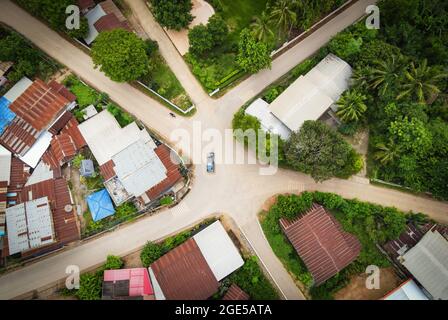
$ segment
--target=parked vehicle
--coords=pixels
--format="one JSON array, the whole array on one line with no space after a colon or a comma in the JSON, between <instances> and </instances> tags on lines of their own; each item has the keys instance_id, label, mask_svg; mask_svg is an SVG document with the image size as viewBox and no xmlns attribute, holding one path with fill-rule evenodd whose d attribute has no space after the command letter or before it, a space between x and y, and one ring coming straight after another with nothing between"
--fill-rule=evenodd
<instances>
[{"instance_id":1,"label":"parked vehicle","mask_svg":"<svg viewBox=\"0 0 448 320\"><path fill-rule=\"evenodd\" d=\"M207 157L207 172L210 173L214 173L215 171L215 156L214 152L210 152Z\"/></svg>"}]
</instances>

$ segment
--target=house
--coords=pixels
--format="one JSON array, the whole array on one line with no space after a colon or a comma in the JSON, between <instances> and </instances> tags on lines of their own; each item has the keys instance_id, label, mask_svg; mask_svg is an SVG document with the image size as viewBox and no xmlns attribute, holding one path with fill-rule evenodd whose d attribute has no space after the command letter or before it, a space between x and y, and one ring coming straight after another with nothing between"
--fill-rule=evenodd
<instances>
[{"instance_id":1,"label":"house","mask_svg":"<svg viewBox=\"0 0 448 320\"><path fill-rule=\"evenodd\" d=\"M419 287L412 279L409 279L403 283L398 287L392 291L382 298L382 300L428 300L428 298L425 294Z\"/></svg>"},{"instance_id":2,"label":"house","mask_svg":"<svg viewBox=\"0 0 448 320\"><path fill-rule=\"evenodd\" d=\"M318 120L324 113L330 109L334 111L338 109L335 103L343 92L348 89L352 71L351 67L343 60L333 54L329 54L310 71L306 75L302 75L296 80L284 91L268 106L257 100L253 104L247 108L246 113L254 116L258 118L262 127L279 134L283 139L287 139L292 131L298 131L303 123L308 120Z\"/></svg>"},{"instance_id":3,"label":"house","mask_svg":"<svg viewBox=\"0 0 448 320\"><path fill-rule=\"evenodd\" d=\"M49 129L69 108L72 108L75 102L65 97L60 88L53 85L47 85L42 80L38 79L33 82L27 78L23 78L3 96L2 108L6 111L7 116L2 118L0 125L0 143L15 155L32 168L36 166L51 143L53 136Z\"/></svg>"},{"instance_id":4,"label":"house","mask_svg":"<svg viewBox=\"0 0 448 320\"><path fill-rule=\"evenodd\" d=\"M126 19L118 8L112 0L107 0L98 4L92 9L88 11L85 15L88 22L89 29L89 33L84 39L87 45L91 45L96 38L100 32L109 31L120 28L125 30L132 31Z\"/></svg>"},{"instance_id":5,"label":"house","mask_svg":"<svg viewBox=\"0 0 448 320\"><path fill-rule=\"evenodd\" d=\"M198 233L151 264L149 268L149 273L154 289L155 295L157 300L205 300L218 291L220 281L242 266L244 262L239 253L220 221L216 221Z\"/></svg>"},{"instance_id":6,"label":"house","mask_svg":"<svg viewBox=\"0 0 448 320\"><path fill-rule=\"evenodd\" d=\"M425 234L417 244L402 255L399 259L402 264L423 287L435 300L448 300L448 240L443 237L437 230L431 229Z\"/></svg>"},{"instance_id":7,"label":"house","mask_svg":"<svg viewBox=\"0 0 448 320\"><path fill-rule=\"evenodd\" d=\"M80 172L81 176L86 177L90 177L95 173L93 161L89 159L85 159L87 160L82 160L81 163Z\"/></svg>"},{"instance_id":8,"label":"house","mask_svg":"<svg viewBox=\"0 0 448 320\"><path fill-rule=\"evenodd\" d=\"M94 7L95 7L95 3L94 0L77 0L77 4L82 14L86 14L88 11Z\"/></svg>"},{"instance_id":9,"label":"house","mask_svg":"<svg viewBox=\"0 0 448 320\"><path fill-rule=\"evenodd\" d=\"M335 275L355 260L359 254L361 249L361 244L355 236L343 230L339 222L320 205L313 204L312 208L291 221L284 218L280 219L280 224L283 231L307 267L313 277L315 286L318 286Z\"/></svg>"},{"instance_id":10,"label":"house","mask_svg":"<svg viewBox=\"0 0 448 320\"><path fill-rule=\"evenodd\" d=\"M245 292L237 285L234 282L229 288L224 296L222 300L249 300L249 295Z\"/></svg>"},{"instance_id":11,"label":"house","mask_svg":"<svg viewBox=\"0 0 448 320\"><path fill-rule=\"evenodd\" d=\"M148 271L146 268L133 268L129 269L107 270L105 269L102 288L102 300L128 300L132 299L154 300L154 291L152 287Z\"/></svg>"},{"instance_id":12,"label":"house","mask_svg":"<svg viewBox=\"0 0 448 320\"><path fill-rule=\"evenodd\" d=\"M105 186L117 206L130 199L135 198L144 206L172 188L181 178L178 166L171 162L169 149L163 144L157 145L145 129L140 129L135 122L121 128L114 116L105 110L79 125L79 129L100 167L100 171L105 181Z\"/></svg>"}]
</instances>

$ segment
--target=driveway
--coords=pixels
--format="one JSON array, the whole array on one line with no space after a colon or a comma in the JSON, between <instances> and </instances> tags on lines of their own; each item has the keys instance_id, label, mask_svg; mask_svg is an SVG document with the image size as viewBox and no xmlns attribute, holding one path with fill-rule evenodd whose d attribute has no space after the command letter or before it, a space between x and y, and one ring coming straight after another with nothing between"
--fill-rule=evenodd
<instances>
[{"instance_id":1,"label":"driveway","mask_svg":"<svg viewBox=\"0 0 448 320\"><path fill-rule=\"evenodd\" d=\"M256 215L266 199L277 193L290 192L300 192L306 189L335 192L349 198L356 198L384 205L393 205L404 210L423 211L438 221L448 223L448 204L366 184L360 181L334 179L317 185L309 176L300 173L282 170L271 176L259 175L260 164L227 165L218 163L215 175L206 174L205 164L196 164L196 174L192 190L178 206L151 217L146 217L96 239L41 260L16 271L0 276L0 299L8 299L16 297L65 278L65 270L68 265L78 265L82 271L105 262L107 254L124 255L144 245L146 241L168 236L196 223L213 213L226 213L232 216L266 267L285 299L305 299L271 249L260 228ZM204 93L196 81L189 81L192 76L184 62L173 54L172 58L165 57L192 98L200 104L197 114L191 119L171 118L166 108L129 85L112 82L100 72L93 67L90 57L34 18L7 0L1 0L0 21L10 25L47 53L72 70L99 90L108 93L111 98L154 130L168 138L175 128L191 133L195 124L199 123L205 128L216 128L220 132L229 127L234 112L245 102L321 45L328 40L328 29L332 32L357 19L363 12L359 6L345 13L341 18L344 23L330 21L333 27L319 30L308 38L306 44L301 43L275 60L272 69L252 76L218 100L212 100ZM162 53L171 51L169 44L157 39ZM242 151L243 145L236 143L235 150ZM186 69L182 77L178 73Z\"/></svg>"}]
</instances>

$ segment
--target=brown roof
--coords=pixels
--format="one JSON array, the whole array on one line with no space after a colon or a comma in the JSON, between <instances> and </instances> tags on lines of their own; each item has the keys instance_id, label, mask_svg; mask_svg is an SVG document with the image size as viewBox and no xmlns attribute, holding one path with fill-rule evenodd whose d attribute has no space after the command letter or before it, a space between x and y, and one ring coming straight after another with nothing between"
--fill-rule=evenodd
<instances>
[{"instance_id":1,"label":"brown roof","mask_svg":"<svg viewBox=\"0 0 448 320\"><path fill-rule=\"evenodd\" d=\"M316 285L320 285L343 269L356 259L359 254L361 249L361 245L355 236L349 233L344 232L339 222L320 205L314 204L312 208L304 214L293 220L280 219L280 223L283 230L297 252L303 260L314 279Z\"/></svg>"},{"instance_id":2,"label":"brown roof","mask_svg":"<svg viewBox=\"0 0 448 320\"><path fill-rule=\"evenodd\" d=\"M108 14L104 16L103 16L94 23L95 28L98 32L109 31L121 28L130 31L130 29L126 21L121 21L113 14Z\"/></svg>"},{"instance_id":3,"label":"brown roof","mask_svg":"<svg viewBox=\"0 0 448 320\"><path fill-rule=\"evenodd\" d=\"M72 102L76 101L76 96L72 93L63 85L59 83L54 80L53 80L47 85L51 88L56 92L65 98L70 102Z\"/></svg>"},{"instance_id":4,"label":"brown roof","mask_svg":"<svg viewBox=\"0 0 448 320\"><path fill-rule=\"evenodd\" d=\"M73 157L77 154L78 150L71 136L65 133L61 133L61 134L54 136L51 141L50 148L56 159L60 167L61 166L73 159Z\"/></svg>"},{"instance_id":5,"label":"brown roof","mask_svg":"<svg viewBox=\"0 0 448 320\"><path fill-rule=\"evenodd\" d=\"M171 300L205 300L215 293L219 289L219 284L202 254L194 239L190 238L185 242L169 252L150 265L166 299Z\"/></svg>"},{"instance_id":6,"label":"brown roof","mask_svg":"<svg viewBox=\"0 0 448 320\"><path fill-rule=\"evenodd\" d=\"M28 151L38 138L40 132L28 124L26 121L19 117L15 117L13 121L10 123L1 136L0 140L5 147L13 153L23 155Z\"/></svg>"},{"instance_id":7,"label":"brown roof","mask_svg":"<svg viewBox=\"0 0 448 320\"><path fill-rule=\"evenodd\" d=\"M162 144L155 149L155 152L167 170L166 175L168 176L164 180L146 192L147 196L151 199L155 199L171 187L182 178L182 176L179 170L179 166L171 161L170 153L171 151L167 146Z\"/></svg>"},{"instance_id":8,"label":"brown roof","mask_svg":"<svg viewBox=\"0 0 448 320\"><path fill-rule=\"evenodd\" d=\"M39 79L38 79L33 82L34 83L23 92L9 107L16 115L24 120L36 130L40 131L48 126L52 120L56 118L68 103L68 100L49 86Z\"/></svg>"},{"instance_id":9,"label":"brown roof","mask_svg":"<svg viewBox=\"0 0 448 320\"><path fill-rule=\"evenodd\" d=\"M230 287L226 293L223 298L223 300L249 300L249 295L240 288L240 287L233 283Z\"/></svg>"},{"instance_id":10,"label":"brown roof","mask_svg":"<svg viewBox=\"0 0 448 320\"><path fill-rule=\"evenodd\" d=\"M119 9L112 0L108 0L101 2L100 5L107 15L108 14L113 14L117 17L119 21L126 21L126 19Z\"/></svg>"},{"instance_id":11,"label":"brown roof","mask_svg":"<svg viewBox=\"0 0 448 320\"><path fill-rule=\"evenodd\" d=\"M406 227L405 231L402 232L397 239L389 241L382 246L390 256L394 259L398 258L399 256L403 254L402 250L406 251L416 245L424 235L424 232L410 222Z\"/></svg>"},{"instance_id":12,"label":"brown roof","mask_svg":"<svg viewBox=\"0 0 448 320\"><path fill-rule=\"evenodd\" d=\"M113 161L114 160L109 160L109 161L105 163L99 167L100 171L101 174L105 181L106 181L116 176L116 174L114 170L115 165Z\"/></svg>"},{"instance_id":13,"label":"brown roof","mask_svg":"<svg viewBox=\"0 0 448 320\"><path fill-rule=\"evenodd\" d=\"M19 159L13 156L11 159L11 168L10 183L8 187L8 193L15 193L20 194L26 182L30 175L28 170L24 169L27 167L26 164ZM18 201L18 195L16 196L8 197L8 201Z\"/></svg>"},{"instance_id":14,"label":"brown roof","mask_svg":"<svg viewBox=\"0 0 448 320\"><path fill-rule=\"evenodd\" d=\"M80 10L84 10L92 8L95 6L95 2L92 0L77 0L77 3L80 9Z\"/></svg>"},{"instance_id":15,"label":"brown roof","mask_svg":"<svg viewBox=\"0 0 448 320\"><path fill-rule=\"evenodd\" d=\"M62 129L61 133L66 134L68 134L73 140L75 144L77 149L79 150L87 145L87 143L81 133L78 126L78 122L75 117L72 116L72 117L68 122L64 128Z\"/></svg>"},{"instance_id":16,"label":"brown roof","mask_svg":"<svg viewBox=\"0 0 448 320\"><path fill-rule=\"evenodd\" d=\"M10 61L6 62L0 62L0 77L4 75L11 67L13 64L13 62L9 62Z\"/></svg>"},{"instance_id":17,"label":"brown roof","mask_svg":"<svg viewBox=\"0 0 448 320\"><path fill-rule=\"evenodd\" d=\"M68 111L65 111L52 125L48 130L51 133L55 135L59 133L67 124L73 117L72 113Z\"/></svg>"},{"instance_id":18,"label":"brown roof","mask_svg":"<svg viewBox=\"0 0 448 320\"><path fill-rule=\"evenodd\" d=\"M72 204L67 182L62 177L57 179L47 180L39 183L24 187L19 197L20 203L43 197L48 197L52 210L53 223L54 225L56 238L59 244L64 244L80 239L80 234L78 228L74 208L69 212L65 212L65 207Z\"/></svg>"}]
</instances>

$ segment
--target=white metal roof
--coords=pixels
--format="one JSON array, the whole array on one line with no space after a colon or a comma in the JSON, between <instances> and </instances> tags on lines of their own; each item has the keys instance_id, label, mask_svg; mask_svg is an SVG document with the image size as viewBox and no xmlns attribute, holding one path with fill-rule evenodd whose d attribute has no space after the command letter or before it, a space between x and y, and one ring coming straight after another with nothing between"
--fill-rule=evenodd
<instances>
[{"instance_id":1,"label":"white metal roof","mask_svg":"<svg viewBox=\"0 0 448 320\"><path fill-rule=\"evenodd\" d=\"M154 293L156 300L166 300L166 299L160 286L151 267L148 267L149 274Z\"/></svg>"},{"instance_id":2,"label":"white metal roof","mask_svg":"<svg viewBox=\"0 0 448 320\"><path fill-rule=\"evenodd\" d=\"M140 130L135 122L134 122L123 128L121 128L114 116L105 110L80 124L78 128L83 136L100 166L112 159L113 156L126 148L140 139L149 144L154 149L156 146L146 130Z\"/></svg>"},{"instance_id":3,"label":"white metal roof","mask_svg":"<svg viewBox=\"0 0 448 320\"><path fill-rule=\"evenodd\" d=\"M112 157L112 159L115 165L114 169L117 176L128 192L136 197L141 195L166 178L166 169L152 147L147 143L140 139Z\"/></svg>"},{"instance_id":4,"label":"white metal roof","mask_svg":"<svg viewBox=\"0 0 448 320\"><path fill-rule=\"evenodd\" d=\"M412 279L410 279L397 288L391 293L387 295L384 299L385 300L428 300L428 298L418 286Z\"/></svg>"},{"instance_id":5,"label":"white metal roof","mask_svg":"<svg viewBox=\"0 0 448 320\"><path fill-rule=\"evenodd\" d=\"M39 183L54 178L54 173L51 169L51 167L42 161L40 161L33 171L31 175L28 179L25 185L26 186L27 186Z\"/></svg>"},{"instance_id":6,"label":"white metal roof","mask_svg":"<svg viewBox=\"0 0 448 320\"><path fill-rule=\"evenodd\" d=\"M7 232L8 236L9 251L10 255L31 249L37 248L55 241L51 212L47 196L39 199L26 202L6 209Z\"/></svg>"},{"instance_id":7,"label":"white metal roof","mask_svg":"<svg viewBox=\"0 0 448 320\"><path fill-rule=\"evenodd\" d=\"M29 79L26 77L24 77L16 83L4 96L6 99L12 103L30 86L31 86L33 82Z\"/></svg>"},{"instance_id":8,"label":"white metal roof","mask_svg":"<svg viewBox=\"0 0 448 320\"><path fill-rule=\"evenodd\" d=\"M240 255L240 254L219 220L215 222L198 233L193 237L218 282L242 266L244 262Z\"/></svg>"},{"instance_id":9,"label":"white metal roof","mask_svg":"<svg viewBox=\"0 0 448 320\"><path fill-rule=\"evenodd\" d=\"M9 185L11 169L11 152L10 152L5 148L1 145L0 146L0 181L6 181Z\"/></svg>"},{"instance_id":10,"label":"white metal roof","mask_svg":"<svg viewBox=\"0 0 448 320\"><path fill-rule=\"evenodd\" d=\"M409 250L402 256L403 260L403 264L423 287L431 294L434 299L448 300L448 242L437 230L429 230L423 237L414 247Z\"/></svg>"},{"instance_id":11,"label":"white metal roof","mask_svg":"<svg viewBox=\"0 0 448 320\"><path fill-rule=\"evenodd\" d=\"M269 104L261 98L257 98L245 111L245 113L253 116L257 118L260 122L262 128L265 132L269 132L277 134L283 139L287 140L292 132L277 118L272 114L269 108Z\"/></svg>"},{"instance_id":12,"label":"white metal roof","mask_svg":"<svg viewBox=\"0 0 448 320\"><path fill-rule=\"evenodd\" d=\"M349 86L349 80L352 74L351 67L343 60L331 54L330 54L304 76L301 76L295 81L271 103L270 108L271 112L291 130L295 131L300 129L303 123L308 120L318 120L322 114L335 103L340 96Z\"/></svg>"},{"instance_id":13,"label":"white metal roof","mask_svg":"<svg viewBox=\"0 0 448 320\"><path fill-rule=\"evenodd\" d=\"M101 17L106 15L106 14L99 3L85 15L86 18L88 22L89 30L87 37L84 38L85 42L89 45L93 42L98 35L99 34L94 25Z\"/></svg>"},{"instance_id":14,"label":"white metal roof","mask_svg":"<svg viewBox=\"0 0 448 320\"><path fill-rule=\"evenodd\" d=\"M33 168L35 168L39 162L41 158L50 145L53 136L50 132L46 131L40 135L36 141L28 151L23 156L19 157L22 161L28 165Z\"/></svg>"}]
</instances>

